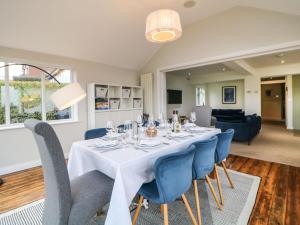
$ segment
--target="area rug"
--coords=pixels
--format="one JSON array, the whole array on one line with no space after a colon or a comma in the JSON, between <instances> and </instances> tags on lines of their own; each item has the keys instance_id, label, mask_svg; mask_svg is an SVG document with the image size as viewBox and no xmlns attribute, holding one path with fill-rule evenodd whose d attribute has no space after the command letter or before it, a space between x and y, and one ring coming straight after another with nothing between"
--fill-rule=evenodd
<instances>
[{"instance_id":1,"label":"area rug","mask_svg":"<svg viewBox=\"0 0 300 225\"><path fill-rule=\"evenodd\" d=\"M220 177L222 184L223 192L225 203L221 211L218 209L207 185L204 181L198 182L200 194L201 211L202 219L202 224L215 225L246 225L248 221L255 203L260 181L259 177L249 175L233 171L230 171L231 176L235 185L234 189L229 187L225 174L222 169L219 169ZM40 200L0 215L0 225L41 225L41 222L44 200ZM192 224L182 201L179 200L169 205L169 224L184 225ZM149 203L149 209L142 208L137 224L140 225L156 225L163 224L163 219L158 205ZM105 219L105 211L109 207L105 207L103 215L92 218L87 225L104 225ZM187 198L196 216L193 191L192 186L187 194ZM214 187L217 193L217 186L216 181L212 181Z\"/></svg>"}]
</instances>

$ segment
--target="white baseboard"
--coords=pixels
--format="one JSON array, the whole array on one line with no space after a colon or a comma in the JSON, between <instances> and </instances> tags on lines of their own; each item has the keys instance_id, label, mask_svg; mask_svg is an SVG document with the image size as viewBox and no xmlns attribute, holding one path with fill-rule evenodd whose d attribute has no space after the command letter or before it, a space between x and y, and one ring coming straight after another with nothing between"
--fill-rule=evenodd
<instances>
[{"instance_id":1,"label":"white baseboard","mask_svg":"<svg viewBox=\"0 0 300 225\"><path fill-rule=\"evenodd\" d=\"M24 162L26 163L15 164L10 166L2 167L0 169L0 176L24 170L32 168L39 166L41 166L41 161L39 160L32 160L34 161ZM65 159L69 158L68 157L68 153L65 153Z\"/></svg>"}]
</instances>

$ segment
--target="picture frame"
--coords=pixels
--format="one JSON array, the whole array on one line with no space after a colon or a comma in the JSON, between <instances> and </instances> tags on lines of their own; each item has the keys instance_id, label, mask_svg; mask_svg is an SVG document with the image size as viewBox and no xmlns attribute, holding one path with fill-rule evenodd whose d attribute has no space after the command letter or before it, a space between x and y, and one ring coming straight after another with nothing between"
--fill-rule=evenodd
<instances>
[{"instance_id":1,"label":"picture frame","mask_svg":"<svg viewBox=\"0 0 300 225\"><path fill-rule=\"evenodd\" d=\"M236 86L223 86L222 89L222 103L225 104L236 104Z\"/></svg>"}]
</instances>

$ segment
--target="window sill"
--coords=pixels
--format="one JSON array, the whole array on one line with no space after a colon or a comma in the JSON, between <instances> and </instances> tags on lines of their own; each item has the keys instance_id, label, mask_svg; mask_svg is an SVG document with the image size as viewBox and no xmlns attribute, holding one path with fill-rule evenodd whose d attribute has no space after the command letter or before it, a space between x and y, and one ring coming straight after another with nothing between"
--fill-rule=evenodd
<instances>
[{"instance_id":1,"label":"window sill","mask_svg":"<svg viewBox=\"0 0 300 225\"><path fill-rule=\"evenodd\" d=\"M19 129L25 128L23 123L19 123L19 124L6 125L0 126L0 131L8 130ZM80 121L76 120L63 120L59 121L46 121L51 125L61 125L65 124L80 123Z\"/></svg>"}]
</instances>

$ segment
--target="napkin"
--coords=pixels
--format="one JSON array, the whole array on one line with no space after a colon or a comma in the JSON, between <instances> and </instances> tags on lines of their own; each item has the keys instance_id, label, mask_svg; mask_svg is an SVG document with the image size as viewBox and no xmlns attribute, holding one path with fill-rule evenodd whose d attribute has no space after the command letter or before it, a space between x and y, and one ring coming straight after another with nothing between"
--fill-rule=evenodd
<instances>
[{"instance_id":1,"label":"napkin","mask_svg":"<svg viewBox=\"0 0 300 225\"><path fill-rule=\"evenodd\" d=\"M185 125L184 123L184 128L189 128L197 126L193 123L186 123Z\"/></svg>"},{"instance_id":2,"label":"napkin","mask_svg":"<svg viewBox=\"0 0 300 225\"><path fill-rule=\"evenodd\" d=\"M176 133L171 133L171 137L177 137L175 138L180 137L186 137L190 135L189 133L185 132L180 132Z\"/></svg>"},{"instance_id":3,"label":"napkin","mask_svg":"<svg viewBox=\"0 0 300 225\"><path fill-rule=\"evenodd\" d=\"M96 144L95 142L95 147L102 148L112 147L117 145L118 143L118 141L116 140L103 140L99 139L101 140L97 140Z\"/></svg>"},{"instance_id":4,"label":"napkin","mask_svg":"<svg viewBox=\"0 0 300 225\"><path fill-rule=\"evenodd\" d=\"M139 145L142 146L147 146L151 147L156 146L161 144L160 140L158 139L142 139L141 141L140 139Z\"/></svg>"}]
</instances>

